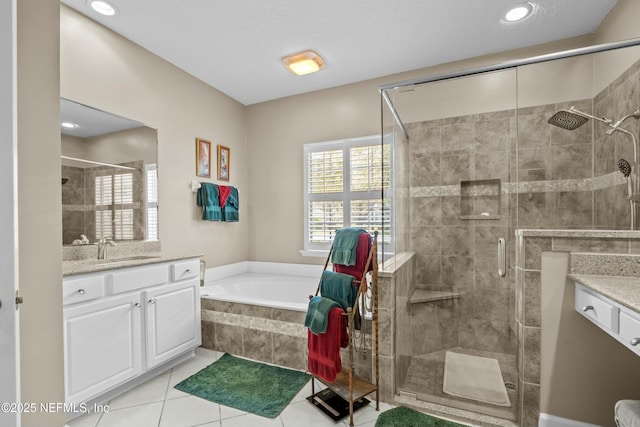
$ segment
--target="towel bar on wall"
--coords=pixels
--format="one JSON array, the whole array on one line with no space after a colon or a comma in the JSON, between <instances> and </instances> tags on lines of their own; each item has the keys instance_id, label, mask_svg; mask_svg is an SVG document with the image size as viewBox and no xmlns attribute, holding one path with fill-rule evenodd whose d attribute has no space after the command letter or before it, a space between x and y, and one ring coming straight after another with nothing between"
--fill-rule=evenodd
<instances>
[{"instance_id":1,"label":"towel bar on wall","mask_svg":"<svg viewBox=\"0 0 640 427\"><path fill-rule=\"evenodd\" d=\"M201 186L201 185L198 181L194 180L192 180L191 183L191 191L195 193Z\"/></svg>"}]
</instances>

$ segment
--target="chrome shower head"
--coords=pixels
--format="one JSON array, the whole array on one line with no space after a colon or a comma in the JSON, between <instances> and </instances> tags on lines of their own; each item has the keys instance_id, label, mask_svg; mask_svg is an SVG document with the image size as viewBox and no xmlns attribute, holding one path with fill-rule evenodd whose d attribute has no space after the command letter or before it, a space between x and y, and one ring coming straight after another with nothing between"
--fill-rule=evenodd
<instances>
[{"instance_id":1,"label":"chrome shower head","mask_svg":"<svg viewBox=\"0 0 640 427\"><path fill-rule=\"evenodd\" d=\"M618 168L620 171L624 176L626 178L630 176L632 170L631 166L628 161L624 159L620 159L617 164Z\"/></svg>"},{"instance_id":2,"label":"chrome shower head","mask_svg":"<svg viewBox=\"0 0 640 427\"><path fill-rule=\"evenodd\" d=\"M549 124L568 130L574 130L586 123L588 120L588 118L582 115L576 114L575 111L569 110L558 110L548 121Z\"/></svg>"}]
</instances>

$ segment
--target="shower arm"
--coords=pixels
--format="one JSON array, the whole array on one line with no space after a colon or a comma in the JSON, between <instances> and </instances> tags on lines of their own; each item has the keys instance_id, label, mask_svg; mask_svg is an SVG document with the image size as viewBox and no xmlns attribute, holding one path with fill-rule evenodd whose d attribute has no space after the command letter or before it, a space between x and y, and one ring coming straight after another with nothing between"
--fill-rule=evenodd
<instances>
[{"instance_id":1,"label":"shower arm","mask_svg":"<svg viewBox=\"0 0 640 427\"><path fill-rule=\"evenodd\" d=\"M569 109L570 112L588 119L592 119L606 124L609 128L606 132L607 135L612 135L614 131L619 131L632 137L634 154L633 171L633 194L629 196L635 203L640 203L640 175L637 170L640 163L640 150L637 139L634 133L620 126L623 122L632 117L640 120L640 109L631 114L627 115L623 117L614 124L612 120L605 117L601 118L588 114L576 109L572 105Z\"/></svg>"},{"instance_id":2,"label":"shower arm","mask_svg":"<svg viewBox=\"0 0 640 427\"><path fill-rule=\"evenodd\" d=\"M612 125L612 120L605 117L602 118L588 114L574 108L576 107L572 106L571 106L568 111L579 116L589 119L592 119L603 123L611 127Z\"/></svg>"},{"instance_id":3,"label":"shower arm","mask_svg":"<svg viewBox=\"0 0 640 427\"><path fill-rule=\"evenodd\" d=\"M638 110L637 110L633 113L625 116L619 120L614 124L609 124L610 128L606 133L608 134L606 135L611 135L615 130L619 130L619 129L625 133L631 133L625 129L621 128L620 127L621 124L628 119L632 117L636 119L640 119L640 109Z\"/></svg>"}]
</instances>

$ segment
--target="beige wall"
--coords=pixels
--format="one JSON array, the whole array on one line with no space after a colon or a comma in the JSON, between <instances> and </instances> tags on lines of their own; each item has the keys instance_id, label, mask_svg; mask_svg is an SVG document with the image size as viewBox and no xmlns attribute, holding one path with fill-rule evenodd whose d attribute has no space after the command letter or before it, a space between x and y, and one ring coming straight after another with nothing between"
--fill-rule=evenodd
<instances>
[{"instance_id":1,"label":"beige wall","mask_svg":"<svg viewBox=\"0 0 640 427\"><path fill-rule=\"evenodd\" d=\"M631 39L640 37L640 25L638 25L638 16L640 16L640 2L636 0L618 0L617 4L601 24L595 34L594 43L600 44ZM639 57L640 47L634 47L635 54L631 55L621 52L609 52L598 54L596 58L594 70L594 94L598 93L625 70L633 64L635 58Z\"/></svg>"},{"instance_id":2,"label":"beige wall","mask_svg":"<svg viewBox=\"0 0 640 427\"><path fill-rule=\"evenodd\" d=\"M381 107L378 87L384 84L497 63L512 59L525 58L536 55L585 46L591 44L591 36L585 36L525 49L462 61L325 90L284 98L247 107L248 168L251 172L249 176L249 259L259 261L310 263L321 264L324 259L304 257L298 252L303 248L303 169L302 156L304 144L353 137L380 134ZM403 120L409 122L417 118L408 106L404 110ZM494 78L504 79L505 75L482 78L488 92ZM499 101L495 105L509 105L510 98Z\"/></svg>"},{"instance_id":3,"label":"beige wall","mask_svg":"<svg viewBox=\"0 0 640 427\"><path fill-rule=\"evenodd\" d=\"M61 62L60 91L62 97L139 121L158 130L158 154L160 237L163 255L204 254L208 267L242 261L248 258L248 226L247 155L245 137L245 111L241 104L140 47L65 6L61 6ZM237 186L240 197L240 223L224 223L200 221L201 211L196 205L196 195L189 190L191 180L216 182L215 178L197 178L195 174L195 142L196 136L231 148L230 182L224 184Z\"/></svg>"},{"instance_id":4,"label":"beige wall","mask_svg":"<svg viewBox=\"0 0 640 427\"><path fill-rule=\"evenodd\" d=\"M18 180L19 286L25 302L20 308L20 324L21 402L28 403L64 402L61 270L61 248L62 239L60 183L59 64L59 7L57 2L43 2L39 0L19 0L17 4L18 74ZM22 414L22 426L63 426L65 417L63 413L38 412Z\"/></svg>"},{"instance_id":5,"label":"beige wall","mask_svg":"<svg viewBox=\"0 0 640 427\"><path fill-rule=\"evenodd\" d=\"M147 127L140 127L88 138L80 138L63 134L61 136L61 151L63 155L89 160L116 164L142 160L146 164L152 164L157 162L157 130ZM84 168L96 166L89 163L75 162L66 159L63 164Z\"/></svg>"}]
</instances>

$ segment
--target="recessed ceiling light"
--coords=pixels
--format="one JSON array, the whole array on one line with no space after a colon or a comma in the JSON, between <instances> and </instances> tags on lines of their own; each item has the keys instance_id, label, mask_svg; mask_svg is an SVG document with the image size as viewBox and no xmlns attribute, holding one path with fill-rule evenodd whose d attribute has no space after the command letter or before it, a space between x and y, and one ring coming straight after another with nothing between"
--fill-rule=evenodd
<instances>
[{"instance_id":1,"label":"recessed ceiling light","mask_svg":"<svg viewBox=\"0 0 640 427\"><path fill-rule=\"evenodd\" d=\"M533 10L532 4L527 2L519 5L511 9L505 14L504 19L507 22L515 22L520 21L530 15Z\"/></svg>"},{"instance_id":2,"label":"recessed ceiling light","mask_svg":"<svg viewBox=\"0 0 640 427\"><path fill-rule=\"evenodd\" d=\"M62 127L71 129L72 128L77 128L78 126L77 124L70 122L62 122L61 125Z\"/></svg>"},{"instance_id":3,"label":"recessed ceiling light","mask_svg":"<svg viewBox=\"0 0 640 427\"><path fill-rule=\"evenodd\" d=\"M89 4L94 10L102 15L111 16L115 15L117 10L114 6L107 2L102 0L89 0Z\"/></svg>"},{"instance_id":4,"label":"recessed ceiling light","mask_svg":"<svg viewBox=\"0 0 640 427\"><path fill-rule=\"evenodd\" d=\"M294 55L288 56L282 59L283 64L292 72L297 75L303 75L312 73L318 71L326 65L324 61L316 52L308 50Z\"/></svg>"}]
</instances>

